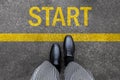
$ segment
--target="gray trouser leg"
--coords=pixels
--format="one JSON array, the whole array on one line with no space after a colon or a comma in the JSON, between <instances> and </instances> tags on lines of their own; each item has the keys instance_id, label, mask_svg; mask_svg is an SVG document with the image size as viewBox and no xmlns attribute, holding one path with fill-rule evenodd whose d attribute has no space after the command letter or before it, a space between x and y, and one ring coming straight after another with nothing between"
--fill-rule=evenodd
<instances>
[{"instance_id":1,"label":"gray trouser leg","mask_svg":"<svg viewBox=\"0 0 120 80\"><path fill-rule=\"evenodd\" d=\"M69 63L65 70L65 75L64 73L65 79L66 80L94 80L94 78L91 73L90 73L83 68L83 67L78 64L74 62L70 62L72 63Z\"/></svg>"},{"instance_id":2,"label":"gray trouser leg","mask_svg":"<svg viewBox=\"0 0 120 80\"><path fill-rule=\"evenodd\" d=\"M60 80L59 76L59 72L57 70L49 61L47 61L43 62L38 68L37 67L33 74L30 80Z\"/></svg>"}]
</instances>

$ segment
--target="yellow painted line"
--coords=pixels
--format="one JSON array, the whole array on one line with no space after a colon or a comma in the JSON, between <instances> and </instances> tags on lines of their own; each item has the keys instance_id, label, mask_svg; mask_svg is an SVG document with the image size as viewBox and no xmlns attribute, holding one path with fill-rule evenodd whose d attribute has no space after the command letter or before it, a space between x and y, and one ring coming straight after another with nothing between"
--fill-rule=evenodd
<instances>
[{"instance_id":1,"label":"yellow painted line","mask_svg":"<svg viewBox=\"0 0 120 80\"><path fill-rule=\"evenodd\" d=\"M67 35L71 35L73 37L74 41L78 42L82 41L83 42L120 42L120 33L0 33L0 42L56 42L54 41L58 42L62 42L63 41L65 36Z\"/></svg>"}]
</instances>

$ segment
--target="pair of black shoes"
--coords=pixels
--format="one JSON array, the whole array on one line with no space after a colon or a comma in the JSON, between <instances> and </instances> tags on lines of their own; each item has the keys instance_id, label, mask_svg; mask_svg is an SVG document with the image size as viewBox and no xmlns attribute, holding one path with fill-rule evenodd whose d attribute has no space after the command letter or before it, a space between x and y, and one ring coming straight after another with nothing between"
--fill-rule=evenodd
<instances>
[{"instance_id":1,"label":"pair of black shoes","mask_svg":"<svg viewBox=\"0 0 120 80\"><path fill-rule=\"evenodd\" d=\"M71 36L66 36L64 40L63 48L64 52L64 63L66 67L68 64L69 63L72 61L74 61L74 57L75 47L73 39ZM50 62L56 67L59 72L60 72L61 68L61 50L59 45L57 44L53 44L51 48L50 55Z\"/></svg>"}]
</instances>

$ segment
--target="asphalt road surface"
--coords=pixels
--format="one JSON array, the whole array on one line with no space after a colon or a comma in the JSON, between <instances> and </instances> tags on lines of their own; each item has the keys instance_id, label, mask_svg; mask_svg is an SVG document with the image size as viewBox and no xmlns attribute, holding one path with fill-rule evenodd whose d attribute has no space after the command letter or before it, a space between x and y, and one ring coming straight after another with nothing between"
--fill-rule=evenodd
<instances>
[{"instance_id":1,"label":"asphalt road surface","mask_svg":"<svg viewBox=\"0 0 120 80\"><path fill-rule=\"evenodd\" d=\"M120 0L0 0L0 32L3 33L55 33L119 33L120 31L120 4ZM6 42L0 42L0 80L29 80L35 68L41 64L44 60L48 60L50 50L51 46L54 42L12 42L4 43ZM120 43L118 42L76 42L75 44L76 48L75 57L76 61L80 64L85 68L89 70L93 73L96 80L120 80ZM73 22L71 27L63 27L59 24L58 23L56 27L45 27L45 23L42 23L42 25L38 27L32 27L28 24L28 20L31 19L28 12L30 7L35 6L37 6L36 5L40 7L45 6L52 6L56 7L59 6L63 7L64 14L66 14L66 7L69 6L75 6L79 8L81 6L92 6L93 10L89 13L89 25L88 27L84 27L83 22L83 16L82 16L78 19L80 20L82 25L80 27L76 27ZM54 10L51 14L51 22L54 15ZM43 12L39 15L43 16L46 14ZM61 47L61 49L63 44L62 42L59 43ZM43 17L43 22L45 22L45 17ZM82 12L81 15L83 14Z\"/></svg>"}]
</instances>

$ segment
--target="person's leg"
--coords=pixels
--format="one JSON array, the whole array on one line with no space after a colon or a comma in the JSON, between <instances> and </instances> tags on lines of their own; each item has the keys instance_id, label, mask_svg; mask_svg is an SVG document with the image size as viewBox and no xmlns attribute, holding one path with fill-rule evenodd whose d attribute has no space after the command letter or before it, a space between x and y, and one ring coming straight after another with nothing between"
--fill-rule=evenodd
<instances>
[{"instance_id":1,"label":"person's leg","mask_svg":"<svg viewBox=\"0 0 120 80\"><path fill-rule=\"evenodd\" d=\"M90 73L86 70L80 65L74 62L70 62L66 67L64 75L65 76L65 80L95 80L92 74L93 73Z\"/></svg>"},{"instance_id":2,"label":"person's leg","mask_svg":"<svg viewBox=\"0 0 120 80\"><path fill-rule=\"evenodd\" d=\"M36 69L33 74L31 78L31 80L61 80L59 78L59 74L61 67L61 63L60 65L61 59L61 53L60 46L57 44L53 44L51 48L49 59L49 61L45 61L37 68Z\"/></svg>"},{"instance_id":3,"label":"person's leg","mask_svg":"<svg viewBox=\"0 0 120 80\"><path fill-rule=\"evenodd\" d=\"M39 67L38 65L38 69L37 67L33 74L30 80L60 80L59 75L59 73L57 69L48 61L44 61Z\"/></svg>"},{"instance_id":4,"label":"person's leg","mask_svg":"<svg viewBox=\"0 0 120 80\"><path fill-rule=\"evenodd\" d=\"M74 62L74 58L75 46L72 36L66 36L64 40L64 46L63 44L64 49L63 47L64 51L64 62L66 67L64 77L65 75L65 80L94 80L92 73L91 73L87 71L80 65Z\"/></svg>"}]
</instances>

